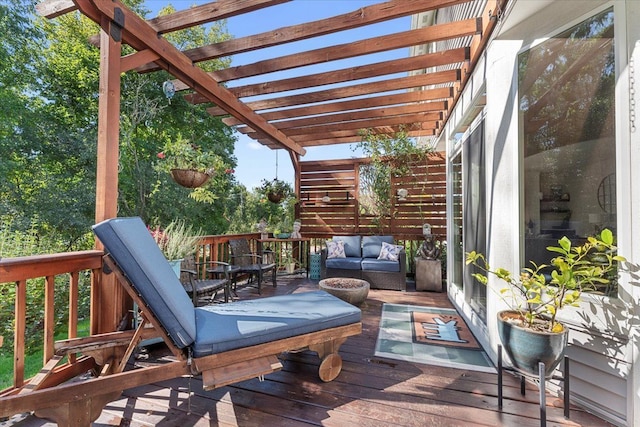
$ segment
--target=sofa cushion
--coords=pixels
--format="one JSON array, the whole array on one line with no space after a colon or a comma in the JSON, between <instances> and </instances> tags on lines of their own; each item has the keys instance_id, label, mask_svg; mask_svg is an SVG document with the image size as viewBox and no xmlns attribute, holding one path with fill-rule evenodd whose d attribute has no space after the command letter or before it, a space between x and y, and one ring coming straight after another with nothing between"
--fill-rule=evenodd
<instances>
[{"instance_id":1,"label":"sofa cushion","mask_svg":"<svg viewBox=\"0 0 640 427\"><path fill-rule=\"evenodd\" d=\"M382 247L379 255L377 259L379 260L398 261L401 250L402 252L403 247L399 245L395 245L384 242L382 242Z\"/></svg>"},{"instance_id":2,"label":"sofa cushion","mask_svg":"<svg viewBox=\"0 0 640 427\"><path fill-rule=\"evenodd\" d=\"M362 239L362 256L365 258L377 258L380 254L383 241L390 244L394 244L394 240L393 236L364 236Z\"/></svg>"},{"instance_id":3,"label":"sofa cushion","mask_svg":"<svg viewBox=\"0 0 640 427\"><path fill-rule=\"evenodd\" d=\"M195 358L291 337L312 332L359 322L361 318L361 310L323 291L313 291L273 297L200 307L195 309L195 315L197 330L196 341L193 346Z\"/></svg>"},{"instance_id":4,"label":"sofa cushion","mask_svg":"<svg viewBox=\"0 0 640 427\"><path fill-rule=\"evenodd\" d=\"M325 264L327 268L338 269L357 270L361 270L361 265L362 257L347 257L345 258L335 258L327 259Z\"/></svg>"},{"instance_id":5,"label":"sofa cushion","mask_svg":"<svg viewBox=\"0 0 640 427\"><path fill-rule=\"evenodd\" d=\"M346 257L361 257L361 236L357 235L351 236L334 236L332 240L337 241L344 241L345 253Z\"/></svg>"},{"instance_id":6,"label":"sofa cushion","mask_svg":"<svg viewBox=\"0 0 640 427\"><path fill-rule=\"evenodd\" d=\"M370 258L363 258L361 264L361 270L372 271L399 272L400 270L400 263L397 261L381 260Z\"/></svg>"},{"instance_id":7,"label":"sofa cushion","mask_svg":"<svg viewBox=\"0 0 640 427\"><path fill-rule=\"evenodd\" d=\"M336 258L344 258L347 256L345 255L344 242L342 241L326 241L327 253L327 259Z\"/></svg>"}]
</instances>

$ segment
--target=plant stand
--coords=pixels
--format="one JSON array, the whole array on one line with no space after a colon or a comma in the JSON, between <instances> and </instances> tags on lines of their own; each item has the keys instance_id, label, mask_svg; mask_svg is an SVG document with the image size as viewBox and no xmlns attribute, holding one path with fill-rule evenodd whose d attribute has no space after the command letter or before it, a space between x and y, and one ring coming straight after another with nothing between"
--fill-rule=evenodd
<instances>
[{"instance_id":1,"label":"plant stand","mask_svg":"<svg viewBox=\"0 0 640 427\"><path fill-rule=\"evenodd\" d=\"M415 278L416 280L416 291L429 291L442 292L443 288L442 284L441 261L439 260L428 260L420 258L415 258L416 272Z\"/></svg>"},{"instance_id":2,"label":"plant stand","mask_svg":"<svg viewBox=\"0 0 640 427\"><path fill-rule=\"evenodd\" d=\"M540 427L546 427L546 379L552 379L559 380L564 382L563 400L564 410L564 417L570 419L570 375L569 360L568 356L564 356L564 371L563 376L552 376L549 378L545 378L545 363L539 362L539 376L534 378L538 380L540 411ZM523 397L525 394L525 375L517 369L503 366L503 356L502 345L498 345L498 408L502 411L503 403L503 371L513 372L520 377L520 392Z\"/></svg>"}]
</instances>

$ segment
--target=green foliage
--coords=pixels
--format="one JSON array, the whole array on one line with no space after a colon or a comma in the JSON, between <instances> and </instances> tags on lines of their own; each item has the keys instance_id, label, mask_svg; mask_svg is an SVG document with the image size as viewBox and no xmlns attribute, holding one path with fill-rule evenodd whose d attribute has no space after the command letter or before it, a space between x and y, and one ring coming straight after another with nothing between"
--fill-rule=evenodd
<instances>
[{"instance_id":1,"label":"green foliage","mask_svg":"<svg viewBox=\"0 0 640 427\"><path fill-rule=\"evenodd\" d=\"M282 194L283 198L295 197L295 195L292 188L290 184L276 178L272 180L263 179L260 191L266 195L271 193L276 194Z\"/></svg>"},{"instance_id":2,"label":"green foliage","mask_svg":"<svg viewBox=\"0 0 640 427\"><path fill-rule=\"evenodd\" d=\"M158 226L150 230L151 234L163 253L167 260L178 260L183 259L187 256L195 253L198 244L204 235L201 230L195 230L192 225L188 225L182 220L177 220L170 223L166 228L162 229Z\"/></svg>"},{"instance_id":3,"label":"green foliage","mask_svg":"<svg viewBox=\"0 0 640 427\"><path fill-rule=\"evenodd\" d=\"M78 14L67 14L53 20L45 20L35 15L33 2L3 1L0 5L0 175L0 211L12 215L15 227L28 230L31 218L39 218L37 226L41 232L57 232L70 247L83 238L94 220L99 60L99 50L86 41L99 32L96 24ZM165 72L141 74L128 72L121 76L121 112L118 195L119 215L140 215L145 221L167 223L176 218L184 218L213 234L225 232L228 222L220 215L211 215L225 210L225 195L237 184L232 175L219 171L206 188L193 192L176 185L169 176L154 169L158 153L167 142L185 138L219 157L230 170L237 164L233 154L235 139L232 129L207 113L205 105L190 105L180 95L169 102L162 92L162 83L172 77ZM189 48L230 38L223 20L214 25L175 32L165 36L180 48ZM229 65L229 58L220 58L201 65L209 71ZM127 0L127 4L144 15L143 0ZM208 201L210 206L204 210L200 201ZM132 51L130 47L123 46L124 54Z\"/></svg>"},{"instance_id":4,"label":"green foliage","mask_svg":"<svg viewBox=\"0 0 640 427\"><path fill-rule=\"evenodd\" d=\"M551 261L552 270L550 281L542 272L548 265L538 265L531 261L532 268L526 268L516 277L508 270L502 268L492 269L483 255L474 251L467 253L466 264L473 265L486 273L476 273L471 276L486 286L488 282L487 274L491 274L511 285L500 291L501 295L511 295L511 299L502 298L511 308L519 312L526 320L528 328L536 328L542 325L547 332L559 332L563 328L556 320L557 313L566 306L578 306L583 291L594 290L597 286L610 282L606 275L616 271L618 262L626 261L624 257L616 255L617 250L612 232L606 228L596 237L590 237L583 245L573 247L571 241L565 236L558 241L558 246L548 246L547 251L557 254Z\"/></svg>"},{"instance_id":5,"label":"green foliage","mask_svg":"<svg viewBox=\"0 0 640 427\"><path fill-rule=\"evenodd\" d=\"M194 144L185 139L179 138L174 141L168 141L165 145L163 150L157 156L159 160L156 166L157 170L168 172L172 169L190 169L209 174L213 174L216 169L221 169L222 165L222 161L220 157L209 151L204 151L201 147Z\"/></svg>"},{"instance_id":6,"label":"green foliage","mask_svg":"<svg viewBox=\"0 0 640 427\"><path fill-rule=\"evenodd\" d=\"M6 218L0 218L0 257L15 257L41 254L67 252L66 242L60 240L56 234L40 234L39 225L34 221L30 229L26 232L14 228L12 222ZM31 353L41 349L43 338L43 324L44 278L27 280L26 321L26 352ZM15 283L0 283L0 300L4 303L0 305L0 333L9 344L13 341L14 321L15 316L14 307L16 288ZM69 278L66 274L55 277L54 290L54 318L57 325L65 325L68 319L69 285ZM88 316L90 301L90 277L88 272L79 275L79 317ZM6 345L0 348L0 355L5 355L12 351L12 347ZM90 239L86 239L83 245L73 248L79 250L86 249Z\"/></svg>"},{"instance_id":7,"label":"green foliage","mask_svg":"<svg viewBox=\"0 0 640 427\"><path fill-rule=\"evenodd\" d=\"M404 126L400 131L394 134L380 134L371 129L366 129L359 131L362 139L356 146L371 160L370 164L362 166L360 170L361 189L360 194L360 205L364 213L372 215L381 229L383 219L390 215L392 200L391 189L392 177L404 176L410 173L411 165L425 160L429 152L433 151L432 147L418 145L416 139L409 136Z\"/></svg>"}]
</instances>

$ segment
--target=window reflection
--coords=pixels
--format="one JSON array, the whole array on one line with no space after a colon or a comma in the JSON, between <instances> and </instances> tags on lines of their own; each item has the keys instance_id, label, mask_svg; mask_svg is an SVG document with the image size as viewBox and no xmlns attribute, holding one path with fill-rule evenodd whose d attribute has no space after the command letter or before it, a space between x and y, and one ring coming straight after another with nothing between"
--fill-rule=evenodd
<instances>
[{"instance_id":1,"label":"window reflection","mask_svg":"<svg viewBox=\"0 0 640 427\"><path fill-rule=\"evenodd\" d=\"M606 227L615 231L616 220L615 199L615 97L614 16L610 8L520 54L518 62L520 125L524 157L525 259L547 264L552 256L545 248L556 243L560 237L567 236L576 244L582 243L586 237ZM614 288L602 291L614 297L618 291Z\"/></svg>"}]
</instances>

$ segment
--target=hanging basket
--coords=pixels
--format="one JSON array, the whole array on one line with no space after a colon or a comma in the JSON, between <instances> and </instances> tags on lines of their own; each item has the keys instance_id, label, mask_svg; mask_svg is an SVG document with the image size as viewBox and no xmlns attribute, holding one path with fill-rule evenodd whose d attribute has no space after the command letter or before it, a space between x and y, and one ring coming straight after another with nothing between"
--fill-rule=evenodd
<instances>
[{"instance_id":1,"label":"hanging basket","mask_svg":"<svg viewBox=\"0 0 640 427\"><path fill-rule=\"evenodd\" d=\"M190 169L171 169L170 173L175 182L180 185L187 188L195 188L199 187L203 185L207 182L210 177L211 176L201 171Z\"/></svg>"},{"instance_id":2,"label":"hanging basket","mask_svg":"<svg viewBox=\"0 0 640 427\"><path fill-rule=\"evenodd\" d=\"M267 195L268 200L273 203L277 204L281 202L282 201L284 197L284 193L282 192L269 192Z\"/></svg>"}]
</instances>

